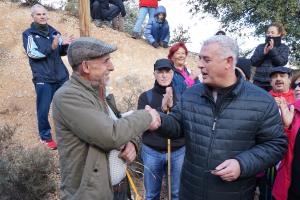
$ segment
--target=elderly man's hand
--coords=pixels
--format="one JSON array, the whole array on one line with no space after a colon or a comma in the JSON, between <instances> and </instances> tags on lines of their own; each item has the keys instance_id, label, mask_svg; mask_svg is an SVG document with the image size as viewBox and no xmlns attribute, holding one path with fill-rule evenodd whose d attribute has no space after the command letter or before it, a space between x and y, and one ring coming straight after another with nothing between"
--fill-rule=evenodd
<instances>
[{"instance_id":1,"label":"elderly man's hand","mask_svg":"<svg viewBox=\"0 0 300 200\"><path fill-rule=\"evenodd\" d=\"M240 166L239 162L235 159L228 159L230 160L226 160L215 168L216 169L211 171L211 173L214 175L219 176L222 180L227 181L233 181L237 179L240 175L241 171L240 170Z\"/></svg>"},{"instance_id":2,"label":"elderly man's hand","mask_svg":"<svg viewBox=\"0 0 300 200\"><path fill-rule=\"evenodd\" d=\"M128 164L134 161L136 157L136 150L135 146L132 142L128 142L121 150L120 155L119 153L119 157L124 159Z\"/></svg>"},{"instance_id":3,"label":"elderly man's hand","mask_svg":"<svg viewBox=\"0 0 300 200\"><path fill-rule=\"evenodd\" d=\"M158 129L160 127L161 123L161 121L159 113L154 109L153 109L148 105L146 105L145 108L146 111L148 111L152 118L152 121L150 125L149 126L149 130L153 131L154 130Z\"/></svg>"},{"instance_id":4,"label":"elderly man's hand","mask_svg":"<svg viewBox=\"0 0 300 200\"><path fill-rule=\"evenodd\" d=\"M51 48L53 49L51 50L54 50L58 47L59 43L59 38L62 36L58 35L56 35L52 37L54 37L54 38L52 42Z\"/></svg>"},{"instance_id":5,"label":"elderly man's hand","mask_svg":"<svg viewBox=\"0 0 300 200\"><path fill-rule=\"evenodd\" d=\"M164 94L164 96L162 100L162 105L161 107L163 112L167 112L172 106L173 108L173 92L172 87L167 87L166 90L166 94Z\"/></svg>"},{"instance_id":6,"label":"elderly man's hand","mask_svg":"<svg viewBox=\"0 0 300 200\"><path fill-rule=\"evenodd\" d=\"M62 39L63 43L61 44L66 45L71 44L75 39L75 38L73 34L69 36L67 35L69 34L64 34L62 37Z\"/></svg>"}]
</instances>

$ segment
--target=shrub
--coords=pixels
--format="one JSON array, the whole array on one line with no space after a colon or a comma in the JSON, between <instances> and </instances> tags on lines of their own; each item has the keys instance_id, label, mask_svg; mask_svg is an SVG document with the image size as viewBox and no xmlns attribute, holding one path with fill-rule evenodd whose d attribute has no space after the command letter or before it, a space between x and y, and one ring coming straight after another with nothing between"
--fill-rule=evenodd
<instances>
[{"instance_id":1,"label":"shrub","mask_svg":"<svg viewBox=\"0 0 300 200\"><path fill-rule=\"evenodd\" d=\"M45 148L40 146L30 149L26 149L19 145L12 145L11 139L15 132L16 128L6 125L0 128L1 132L0 149L4 150L0 152L0 188L1 200L35 200L46 199L47 195L54 192L56 188L54 180L50 178L51 175L54 171L54 161L51 155Z\"/></svg>"},{"instance_id":2,"label":"shrub","mask_svg":"<svg viewBox=\"0 0 300 200\"><path fill-rule=\"evenodd\" d=\"M184 28L182 24L181 24L177 26L178 27L173 30L173 36L170 42L170 44L173 44L177 42L182 42L186 43L190 42L191 37L190 36L188 31L189 27L186 29Z\"/></svg>"},{"instance_id":3,"label":"shrub","mask_svg":"<svg viewBox=\"0 0 300 200\"><path fill-rule=\"evenodd\" d=\"M130 33L131 34L138 16L138 10L139 8L137 4L133 2L129 1L128 2L124 2L125 7L126 11L127 14L126 14L124 22L124 32Z\"/></svg>"},{"instance_id":4,"label":"shrub","mask_svg":"<svg viewBox=\"0 0 300 200\"><path fill-rule=\"evenodd\" d=\"M15 134L16 128L17 127L8 126L10 125L6 124L0 127L0 153L1 153L3 149L7 147L7 145L11 143L11 140L14 134Z\"/></svg>"},{"instance_id":5,"label":"shrub","mask_svg":"<svg viewBox=\"0 0 300 200\"><path fill-rule=\"evenodd\" d=\"M136 110L137 106L138 97L143 91L142 81L137 77L139 76L135 74L131 74L121 78L121 79L117 81L117 88L121 89L123 90L115 93L118 94L122 94L122 98L116 98L117 103L117 107L119 108L121 112L126 112L130 110Z\"/></svg>"}]
</instances>

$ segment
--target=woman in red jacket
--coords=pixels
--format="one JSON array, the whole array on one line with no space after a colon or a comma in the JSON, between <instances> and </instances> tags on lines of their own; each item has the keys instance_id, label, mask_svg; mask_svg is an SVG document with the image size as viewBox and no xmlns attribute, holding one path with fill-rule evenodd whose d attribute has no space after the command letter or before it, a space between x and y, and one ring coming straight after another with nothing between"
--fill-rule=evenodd
<instances>
[{"instance_id":1,"label":"woman in red jacket","mask_svg":"<svg viewBox=\"0 0 300 200\"><path fill-rule=\"evenodd\" d=\"M297 137L300 125L300 73L296 73L292 80L292 86L294 90L296 102L289 107L287 102L282 97L279 105L282 117L283 123L285 127L285 132L288 137L288 150L280 164L278 169L276 178L273 187L272 196L277 200L293 200L300 199L300 191L295 189L297 184L299 188L300 181L299 168L299 161L293 158L300 153L300 152L295 152L296 149L299 149L300 141L300 136ZM297 144L299 146L296 148Z\"/></svg>"}]
</instances>

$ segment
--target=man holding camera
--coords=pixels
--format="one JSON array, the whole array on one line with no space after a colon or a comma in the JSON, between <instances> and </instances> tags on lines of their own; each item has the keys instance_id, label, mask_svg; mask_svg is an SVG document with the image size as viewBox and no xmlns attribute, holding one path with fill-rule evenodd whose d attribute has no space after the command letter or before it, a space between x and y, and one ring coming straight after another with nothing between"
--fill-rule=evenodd
<instances>
[{"instance_id":1,"label":"man holding camera","mask_svg":"<svg viewBox=\"0 0 300 200\"><path fill-rule=\"evenodd\" d=\"M33 77L32 81L33 81L37 97L36 101L38 128L41 142L54 151L57 147L56 143L52 140L51 129L48 119L48 115L52 98L55 92L65 81L69 79L69 73L62 60L61 57L67 54L68 45L73 41L73 36L65 37L61 37L59 32L49 25L48 24L47 10L41 4L35 4L31 9L31 14L33 21L30 28L29 28L23 32L23 45L27 54L31 68Z\"/></svg>"}]
</instances>

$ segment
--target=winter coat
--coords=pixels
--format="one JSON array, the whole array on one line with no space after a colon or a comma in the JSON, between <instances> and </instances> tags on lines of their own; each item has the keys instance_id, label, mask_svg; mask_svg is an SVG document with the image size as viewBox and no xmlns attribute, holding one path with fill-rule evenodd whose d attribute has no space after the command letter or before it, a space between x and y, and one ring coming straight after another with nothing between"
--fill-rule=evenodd
<instances>
[{"instance_id":1,"label":"winter coat","mask_svg":"<svg viewBox=\"0 0 300 200\"><path fill-rule=\"evenodd\" d=\"M288 60L289 52L289 47L282 43L277 47L273 47L267 55L264 55L264 50L265 44L259 44L255 50L255 51L250 60L251 60L252 66L258 67L256 69L256 71L253 80L258 83L258 85L266 86L270 86L270 79L269 75L272 69L272 67L283 66L287 64Z\"/></svg>"},{"instance_id":2,"label":"winter coat","mask_svg":"<svg viewBox=\"0 0 300 200\"><path fill-rule=\"evenodd\" d=\"M295 102L294 91L295 90L290 89L289 91L285 93L281 92L274 92L272 89L269 93L275 98L276 97L284 97L284 98L287 102L289 104L293 104Z\"/></svg>"},{"instance_id":3,"label":"winter coat","mask_svg":"<svg viewBox=\"0 0 300 200\"><path fill-rule=\"evenodd\" d=\"M99 2L99 3L101 7L101 11L102 9L105 10L103 9L108 10L109 8L109 0L90 0L90 6L92 10L92 7L95 2Z\"/></svg>"},{"instance_id":4,"label":"winter coat","mask_svg":"<svg viewBox=\"0 0 300 200\"><path fill-rule=\"evenodd\" d=\"M60 40L57 48L53 50L52 48L52 44L54 37L60 33L56 30L53 27L49 26L49 36L45 36L44 34L37 30L33 26L23 32L23 46L29 59L29 63L31 67L33 79L32 79L34 83L40 82L53 83L62 83L69 79L69 73L62 60L61 57L67 54L68 45L62 45L62 40Z\"/></svg>"},{"instance_id":5,"label":"winter coat","mask_svg":"<svg viewBox=\"0 0 300 200\"><path fill-rule=\"evenodd\" d=\"M89 82L81 78L76 73L72 73L71 80L67 82L55 93L53 103L53 115L56 132L61 173L61 186L60 188L62 200L70 199L74 200L91 199L98 199L109 200L113 199L113 195L108 165L107 153L113 149L117 149L146 130L147 130L152 119L150 115L145 111L138 111L124 118L115 121L109 116L105 101L100 94L105 94L102 88L98 88L94 89Z\"/></svg>"},{"instance_id":6,"label":"winter coat","mask_svg":"<svg viewBox=\"0 0 300 200\"><path fill-rule=\"evenodd\" d=\"M291 180L291 184L289 189L288 200L299 200L300 198L300 192L299 188L300 182L300 129L299 129L297 134L294 146L294 155L292 163Z\"/></svg>"},{"instance_id":7,"label":"winter coat","mask_svg":"<svg viewBox=\"0 0 300 200\"><path fill-rule=\"evenodd\" d=\"M157 8L158 6L158 0L140 0L139 3L139 7L144 7Z\"/></svg>"},{"instance_id":8,"label":"winter coat","mask_svg":"<svg viewBox=\"0 0 300 200\"><path fill-rule=\"evenodd\" d=\"M166 88L161 86L160 87L156 81L155 84L153 88L147 91L142 93L139 97L138 102L138 109L144 109L146 105L148 105L160 112L162 112L161 108L163 96L166 92ZM154 131L147 131L143 133L142 139L143 143L157 151L166 152L167 150L167 139L163 137ZM173 139L171 142L171 150L173 151L177 150L183 146L184 146L184 139L182 136L181 138ZM174 89L173 91L173 103L175 106L177 100L176 95Z\"/></svg>"},{"instance_id":9,"label":"winter coat","mask_svg":"<svg viewBox=\"0 0 300 200\"><path fill-rule=\"evenodd\" d=\"M158 131L166 136L177 137L181 135L185 135L186 145L186 153L181 176L180 195L180 199L185 200L253 200L255 188L255 175L259 172L273 165L281 159L287 148L287 139L284 133L277 105L272 97L266 92L249 82L239 77L238 82L215 102L210 88L203 84L197 84L185 91L180 100L169 115L161 114L162 125ZM209 171L215 168L227 159L235 159L239 161L241 172L240 176L237 180L230 182L224 181L219 177L212 175Z\"/></svg>"},{"instance_id":10,"label":"winter coat","mask_svg":"<svg viewBox=\"0 0 300 200\"><path fill-rule=\"evenodd\" d=\"M126 12L125 7L123 1L125 0L109 0L109 3L116 5L120 10L121 12L121 16L124 17L126 16Z\"/></svg>"},{"instance_id":11,"label":"winter coat","mask_svg":"<svg viewBox=\"0 0 300 200\"><path fill-rule=\"evenodd\" d=\"M279 167L277 171L277 173L273 187L272 194L276 199L277 200L287 200L289 187L290 187L291 181L292 163L294 156L294 147L296 139L297 134L300 126L300 100L299 100L294 103L295 111L295 113L293 121L289 129L285 130L288 137L288 150L281 162Z\"/></svg>"},{"instance_id":12,"label":"winter coat","mask_svg":"<svg viewBox=\"0 0 300 200\"><path fill-rule=\"evenodd\" d=\"M164 13L166 16L166 11L165 7L161 6L159 6L156 10L156 11L155 15L153 19L149 21L145 29L144 35L149 44L153 44L155 42L164 42L168 44L168 43L170 39L170 33L169 26L167 20L165 20L162 22L159 21L157 17L157 15L160 13Z\"/></svg>"}]
</instances>

